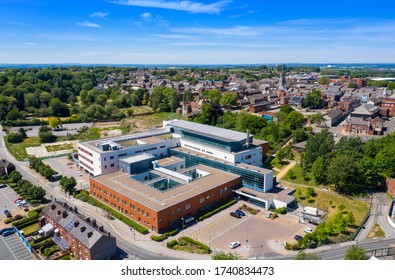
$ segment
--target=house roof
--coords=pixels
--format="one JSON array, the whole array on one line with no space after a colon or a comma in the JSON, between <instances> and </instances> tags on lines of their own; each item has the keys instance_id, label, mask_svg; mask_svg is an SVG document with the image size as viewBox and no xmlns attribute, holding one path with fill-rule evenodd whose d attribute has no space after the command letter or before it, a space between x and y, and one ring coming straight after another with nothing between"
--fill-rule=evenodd
<instances>
[{"instance_id":1,"label":"house roof","mask_svg":"<svg viewBox=\"0 0 395 280\"><path fill-rule=\"evenodd\" d=\"M15 167L14 164L13 164L7 160L5 159L0 159L0 167L10 168L11 167Z\"/></svg>"},{"instance_id":2,"label":"house roof","mask_svg":"<svg viewBox=\"0 0 395 280\"><path fill-rule=\"evenodd\" d=\"M108 236L108 233L104 231L100 231L90 223L84 220L71 211L69 207L66 203L62 203L58 201L54 201L45 206L42 212L45 214L52 220L63 228L68 231L77 239L88 248L90 249L97 243L110 238L115 240L115 238Z\"/></svg>"}]
</instances>

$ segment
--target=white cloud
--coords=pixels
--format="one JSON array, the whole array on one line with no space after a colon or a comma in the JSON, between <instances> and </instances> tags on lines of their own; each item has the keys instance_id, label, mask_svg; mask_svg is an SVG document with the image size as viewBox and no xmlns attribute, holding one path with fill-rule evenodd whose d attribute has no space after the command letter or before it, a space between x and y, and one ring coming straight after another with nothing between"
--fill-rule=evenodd
<instances>
[{"instance_id":1,"label":"white cloud","mask_svg":"<svg viewBox=\"0 0 395 280\"><path fill-rule=\"evenodd\" d=\"M180 33L197 34L206 35L229 36L256 36L261 34L262 32L262 27L244 26L233 26L235 27L223 28L204 28L196 27L198 28L193 27L189 28L174 28L173 31L176 32Z\"/></svg>"},{"instance_id":2,"label":"white cloud","mask_svg":"<svg viewBox=\"0 0 395 280\"><path fill-rule=\"evenodd\" d=\"M140 14L140 18L144 20L150 20L152 18L152 14L150 13L142 13L144 14Z\"/></svg>"},{"instance_id":3,"label":"white cloud","mask_svg":"<svg viewBox=\"0 0 395 280\"><path fill-rule=\"evenodd\" d=\"M92 22L86 21L82 22L77 22L76 24L79 26L81 26L93 28L98 28L102 27L98 24Z\"/></svg>"},{"instance_id":4,"label":"white cloud","mask_svg":"<svg viewBox=\"0 0 395 280\"><path fill-rule=\"evenodd\" d=\"M95 12L89 15L91 16L89 17L94 18L103 18L101 19L107 18L105 17L109 14L108 13L100 12Z\"/></svg>"},{"instance_id":5,"label":"white cloud","mask_svg":"<svg viewBox=\"0 0 395 280\"><path fill-rule=\"evenodd\" d=\"M110 1L110 3L133 6L144 7L158 8L174 10L183 11L190 13L199 13L216 14L220 13L223 8L234 0L223 0L209 4L204 4L204 3L185 0L117 0L115 1Z\"/></svg>"}]
</instances>

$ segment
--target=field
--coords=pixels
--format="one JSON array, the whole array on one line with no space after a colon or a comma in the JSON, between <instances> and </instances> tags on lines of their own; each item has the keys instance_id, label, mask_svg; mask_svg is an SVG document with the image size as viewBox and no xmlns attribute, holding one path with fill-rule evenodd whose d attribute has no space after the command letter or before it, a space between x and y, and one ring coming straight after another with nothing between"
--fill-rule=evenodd
<instances>
[{"instance_id":1,"label":"field","mask_svg":"<svg viewBox=\"0 0 395 280\"><path fill-rule=\"evenodd\" d=\"M21 143L14 143L16 144L6 142L6 145L11 154L18 160L21 161L28 157L26 150L27 147L36 147L41 145L41 144L38 137L30 137L32 138L27 138Z\"/></svg>"},{"instance_id":2,"label":"field","mask_svg":"<svg viewBox=\"0 0 395 280\"><path fill-rule=\"evenodd\" d=\"M345 207L344 211L348 211L352 212L355 218L355 224L359 225L368 212L369 210L369 204L361 199L345 197L331 191L323 189L315 188L316 196L308 198L305 197L306 192L306 188L300 187L296 187L297 191L299 189L294 195L299 203L305 206L310 206L315 207L328 212L326 219L331 218L334 214L338 212L338 206L342 203ZM300 192L300 194L297 193Z\"/></svg>"},{"instance_id":3,"label":"field","mask_svg":"<svg viewBox=\"0 0 395 280\"><path fill-rule=\"evenodd\" d=\"M288 172L282 179L282 180L290 182L297 184L300 184L310 186L316 186L318 185L315 181L311 172L306 172L306 174L307 175L303 176L303 171L300 165L301 164L298 164ZM293 171L293 175L291 179L291 174Z\"/></svg>"},{"instance_id":4,"label":"field","mask_svg":"<svg viewBox=\"0 0 395 280\"><path fill-rule=\"evenodd\" d=\"M52 145L46 146L46 150L49 152L59 151L66 150L74 149L72 145L73 144L61 144L57 145Z\"/></svg>"}]
</instances>

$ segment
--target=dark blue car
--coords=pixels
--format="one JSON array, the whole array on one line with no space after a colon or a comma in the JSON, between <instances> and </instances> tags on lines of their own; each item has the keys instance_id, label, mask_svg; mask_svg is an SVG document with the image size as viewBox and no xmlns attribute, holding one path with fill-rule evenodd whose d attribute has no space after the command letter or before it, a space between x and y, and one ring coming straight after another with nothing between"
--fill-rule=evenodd
<instances>
[{"instance_id":1,"label":"dark blue car","mask_svg":"<svg viewBox=\"0 0 395 280\"><path fill-rule=\"evenodd\" d=\"M236 212L235 213L241 216L246 216L245 212L242 211L238 209L234 211Z\"/></svg>"},{"instance_id":2,"label":"dark blue car","mask_svg":"<svg viewBox=\"0 0 395 280\"><path fill-rule=\"evenodd\" d=\"M2 235L5 231L12 230L12 228L5 228L0 230L0 235Z\"/></svg>"},{"instance_id":3,"label":"dark blue car","mask_svg":"<svg viewBox=\"0 0 395 280\"><path fill-rule=\"evenodd\" d=\"M13 228L9 228L11 229L8 229L2 233L2 236L5 237L10 235L14 233L15 233L15 229Z\"/></svg>"}]
</instances>

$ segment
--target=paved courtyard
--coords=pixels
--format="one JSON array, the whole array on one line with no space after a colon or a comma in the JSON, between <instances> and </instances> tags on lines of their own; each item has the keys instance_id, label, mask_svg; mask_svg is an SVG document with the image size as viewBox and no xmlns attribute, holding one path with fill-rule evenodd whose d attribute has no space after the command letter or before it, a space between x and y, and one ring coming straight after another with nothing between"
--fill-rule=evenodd
<instances>
[{"instance_id":1,"label":"paved courtyard","mask_svg":"<svg viewBox=\"0 0 395 280\"><path fill-rule=\"evenodd\" d=\"M65 141L47 144L43 144L37 147L27 147L26 150L27 154L33 156L40 158L45 157L55 156L67 154L71 153L75 150L77 150L77 145L79 141L75 140L76 141ZM66 146L70 146L74 147L71 149L67 149L49 152L47 148L47 147L54 146L54 147L58 146L62 146L62 145Z\"/></svg>"},{"instance_id":2,"label":"paved courtyard","mask_svg":"<svg viewBox=\"0 0 395 280\"><path fill-rule=\"evenodd\" d=\"M6 209L10 211L13 215L13 210L17 209L16 205L12 202L15 200L19 197L17 193L12 189L8 186L5 187L1 188L0 189L0 211L1 211L0 215L1 219L5 218L4 214L4 210Z\"/></svg>"}]
</instances>

